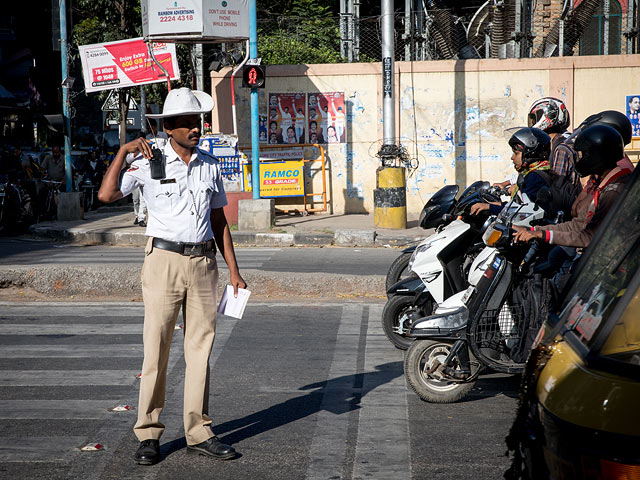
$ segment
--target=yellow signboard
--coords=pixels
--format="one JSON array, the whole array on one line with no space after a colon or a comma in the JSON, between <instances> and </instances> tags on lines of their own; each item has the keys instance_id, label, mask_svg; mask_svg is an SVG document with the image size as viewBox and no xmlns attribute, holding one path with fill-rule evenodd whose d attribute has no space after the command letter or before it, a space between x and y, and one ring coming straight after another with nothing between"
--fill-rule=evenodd
<instances>
[{"instance_id":1,"label":"yellow signboard","mask_svg":"<svg viewBox=\"0 0 640 480\"><path fill-rule=\"evenodd\" d=\"M276 197L303 196L304 192L303 161L284 161L280 162L268 162L260 163L260 197ZM250 185L251 165L244 165L245 187L245 191L250 191Z\"/></svg>"}]
</instances>

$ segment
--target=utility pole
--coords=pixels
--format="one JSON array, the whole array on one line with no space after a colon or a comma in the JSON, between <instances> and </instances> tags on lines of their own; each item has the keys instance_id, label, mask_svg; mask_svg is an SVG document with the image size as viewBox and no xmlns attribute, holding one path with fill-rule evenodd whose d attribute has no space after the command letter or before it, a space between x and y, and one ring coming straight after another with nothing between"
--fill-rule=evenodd
<instances>
[{"instance_id":1,"label":"utility pole","mask_svg":"<svg viewBox=\"0 0 640 480\"><path fill-rule=\"evenodd\" d=\"M405 229L407 224L406 215L406 190L405 169L401 164L401 150L396 143L395 126L395 112L394 29L394 21L393 0L382 0L382 55L383 129L383 144L378 154L382 164L376 171L376 188L374 192L374 226L385 228Z\"/></svg>"},{"instance_id":2,"label":"utility pole","mask_svg":"<svg viewBox=\"0 0 640 480\"><path fill-rule=\"evenodd\" d=\"M253 199L255 200L260 198L259 146L259 127L258 104L258 93L257 88L252 87L250 95L251 118L252 168L252 185ZM257 58L258 54L257 47L257 7L256 0L250 0L249 4L250 52L250 57L252 60Z\"/></svg>"},{"instance_id":3,"label":"utility pole","mask_svg":"<svg viewBox=\"0 0 640 480\"><path fill-rule=\"evenodd\" d=\"M73 191L72 184L71 147L70 110L69 103L69 94L70 82L68 76L68 55L67 32L67 11L66 0L59 0L60 36L61 57L62 87L63 126L64 136L65 166L66 191L69 192Z\"/></svg>"}]
</instances>

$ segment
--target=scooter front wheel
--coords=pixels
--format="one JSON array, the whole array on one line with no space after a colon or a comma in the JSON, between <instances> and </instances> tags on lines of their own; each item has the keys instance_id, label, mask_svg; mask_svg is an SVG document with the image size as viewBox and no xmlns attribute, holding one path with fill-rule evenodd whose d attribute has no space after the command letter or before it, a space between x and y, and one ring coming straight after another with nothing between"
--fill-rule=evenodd
<instances>
[{"instance_id":1,"label":"scooter front wheel","mask_svg":"<svg viewBox=\"0 0 640 480\"><path fill-rule=\"evenodd\" d=\"M446 379L438 370L437 366L444 362L450 352L453 345L449 343L427 340L417 340L412 343L405 356L404 369L405 375L411 387L421 399L433 403L454 403L466 396L472 389L476 381L464 382L459 382ZM475 359L471 357L471 362L477 364ZM460 365L455 366L458 370Z\"/></svg>"},{"instance_id":2,"label":"scooter front wheel","mask_svg":"<svg viewBox=\"0 0 640 480\"><path fill-rule=\"evenodd\" d=\"M405 252L396 258L391 265L388 271L385 282L385 288L387 292L392 286L398 282L403 278L407 277L409 273L408 266L410 260L413 252Z\"/></svg>"},{"instance_id":3,"label":"scooter front wheel","mask_svg":"<svg viewBox=\"0 0 640 480\"><path fill-rule=\"evenodd\" d=\"M406 350L413 342L413 338L408 338L399 332L409 330L411 326L413 317L417 314L418 318L429 314L433 311L433 302L429 301L424 305L420 306L414 305L415 300L415 296L391 296L386 303L382 313L382 324L384 333L395 347L402 350Z\"/></svg>"}]
</instances>

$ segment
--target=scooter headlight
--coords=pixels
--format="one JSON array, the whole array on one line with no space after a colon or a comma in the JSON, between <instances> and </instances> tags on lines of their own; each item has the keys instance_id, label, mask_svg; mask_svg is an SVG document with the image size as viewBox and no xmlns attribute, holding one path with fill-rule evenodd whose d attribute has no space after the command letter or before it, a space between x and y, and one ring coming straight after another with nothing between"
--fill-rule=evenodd
<instances>
[{"instance_id":1,"label":"scooter headlight","mask_svg":"<svg viewBox=\"0 0 640 480\"><path fill-rule=\"evenodd\" d=\"M469 310L464 306L450 313L432 315L414 324L412 329L424 329L428 328L449 329L455 329L463 327L467 323L469 316Z\"/></svg>"},{"instance_id":2,"label":"scooter headlight","mask_svg":"<svg viewBox=\"0 0 640 480\"><path fill-rule=\"evenodd\" d=\"M489 226L483 235L483 241L486 245L490 247L494 247L500 243L503 239L508 237L508 231L501 225L493 223L495 224Z\"/></svg>"}]
</instances>

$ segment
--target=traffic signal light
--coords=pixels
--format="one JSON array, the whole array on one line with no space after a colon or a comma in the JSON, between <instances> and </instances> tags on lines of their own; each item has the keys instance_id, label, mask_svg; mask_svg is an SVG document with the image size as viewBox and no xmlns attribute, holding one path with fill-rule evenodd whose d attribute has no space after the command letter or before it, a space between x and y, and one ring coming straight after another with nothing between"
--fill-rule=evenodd
<instances>
[{"instance_id":1,"label":"traffic signal light","mask_svg":"<svg viewBox=\"0 0 640 480\"><path fill-rule=\"evenodd\" d=\"M264 88L265 84L266 74L265 76L266 67L263 65L245 65L243 68L242 81L242 86L250 88Z\"/></svg>"}]
</instances>

